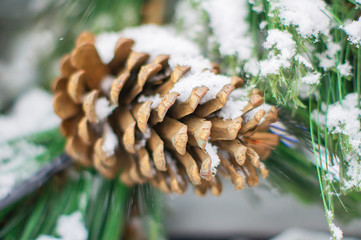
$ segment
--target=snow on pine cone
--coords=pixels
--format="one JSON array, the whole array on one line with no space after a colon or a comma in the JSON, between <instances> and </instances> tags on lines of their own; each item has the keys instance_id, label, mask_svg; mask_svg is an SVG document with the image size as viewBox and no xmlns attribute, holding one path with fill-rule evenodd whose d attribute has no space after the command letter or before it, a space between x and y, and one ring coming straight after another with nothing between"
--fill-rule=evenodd
<instances>
[{"instance_id":1,"label":"snow on pine cone","mask_svg":"<svg viewBox=\"0 0 361 240\"><path fill-rule=\"evenodd\" d=\"M269 125L277 120L277 108L263 103L262 93L256 89L249 92L242 88L243 82L241 78L219 75L217 67L202 68L201 61L209 61L198 56L196 65L193 57L188 61L176 60L185 58L177 56L171 65L172 55L157 55L131 50L137 42L121 36L112 49L114 55L104 64L96 46L96 37L90 33L84 32L77 38L75 47L70 54L63 57L61 64L61 75L53 82L54 99L53 104L55 112L62 120L60 128L62 133L67 139L65 150L76 161L86 166L93 166L107 178L119 177L126 185L140 184L148 182L165 192L185 193L188 182L194 185L196 194L204 195L208 188L213 195L219 195L222 189L219 174L230 178L236 189L244 189L244 179L250 187L258 184L258 171L265 178L268 173L262 161L278 143L278 136L268 132Z\"/></svg>"}]
</instances>

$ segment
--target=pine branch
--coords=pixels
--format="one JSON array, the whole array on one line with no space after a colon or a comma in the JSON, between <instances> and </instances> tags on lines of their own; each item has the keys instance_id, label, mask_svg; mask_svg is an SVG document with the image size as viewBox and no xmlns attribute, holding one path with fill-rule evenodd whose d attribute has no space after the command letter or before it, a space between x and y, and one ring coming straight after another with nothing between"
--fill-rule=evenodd
<instances>
[{"instance_id":1,"label":"pine branch","mask_svg":"<svg viewBox=\"0 0 361 240\"><path fill-rule=\"evenodd\" d=\"M13 191L4 198L0 200L0 211L14 204L19 200L36 191L45 183L55 174L69 167L72 163L72 159L66 154L62 154L49 163L43 167L30 178L25 180L19 184L17 184Z\"/></svg>"}]
</instances>

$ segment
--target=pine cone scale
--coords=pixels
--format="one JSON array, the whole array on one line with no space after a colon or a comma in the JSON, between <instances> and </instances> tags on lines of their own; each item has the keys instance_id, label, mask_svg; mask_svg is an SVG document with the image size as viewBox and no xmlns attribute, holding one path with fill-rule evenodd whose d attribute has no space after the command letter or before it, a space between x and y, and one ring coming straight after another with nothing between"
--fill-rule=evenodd
<instances>
[{"instance_id":1,"label":"pine cone scale","mask_svg":"<svg viewBox=\"0 0 361 240\"><path fill-rule=\"evenodd\" d=\"M71 63L75 68L83 70L88 74L88 80L87 84L91 89L95 89L99 88L101 82L104 76L105 76L109 73L109 69L102 62L100 58L94 45L91 43L86 42L86 43L80 45L76 47L73 51L71 55Z\"/></svg>"},{"instance_id":2,"label":"pine cone scale","mask_svg":"<svg viewBox=\"0 0 361 240\"><path fill-rule=\"evenodd\" d=\"M166 117L165 120L156 126L155 129L161 138L164 142L166 147L176 151L178 153L182 155L184 155L186 151L186 147L188 140L187 130L187 126L178 121L174 119Z\"/></svg>"},{"instance_id":3,"label":"pine cone scale","mask_svg":"<svg viewBox=\"0 0 361 240\"><path fill-rule=\"evenodd\" d=\"M126 61L131 52L131 48L134 44L134 41L130 39L122 38L120 38L117 42L115 47L113 59L109 62L108 66L113 74L118 74L119 69L121 69Z\"/></svg>"},{"instance_id":4,"label":"pine cone scale","mask_svg":"<svg viewBox=\"0 0 361 240\"><path fill-rule=\"evenodd\" d=\"M189 144L192 146L198 146L203 149L204 149L212 131L211 130L212 125L211 121L208 121L204 119L192 116L188 116L182 120L183 123L187 125L187 131L189 138Z\"/></svg>"},{"instance_id":5,"label":"pine cone scale","mask_svg":"<svg viewBox=\"0 0 361 240\"><path fill-rule=\"evenodd\" d=\"M132 112L133 115L135 120L136 120L138 129L144 134L146 134L148 127L147 125L150 117L151 115L151 106L153 102L151 101L146 101L148 102L137 103L133 105Z\"/></svg>"},{"instance_id":6,"label":"pine cone scale","mask_svg":"<svg viewBox=\"0 0 361 240\"><path fill-rule=\"evenodd\" d=\"M160 171L166 171L167 169L164 150L164 143L163 141L155 131L156 130L151 129L151 135L147 142L150 150L152 153L153 160L156 168Z\"/></svg>"},{"instance_id":7,"label":"pine cone scale","mask_svg":"<svg viewBox=\"0 0 361 240\"><path fill-rule=\"evenodd\" d=\"M114 80L110 90L110 101L112 105L118 106L119 104L120 94L127 81L130 77L130 74L128 73L124 73Z\"/></svg>"},{"instance_id":8,"label":"pine cone scale","mask_svg":"<svg viewBox=\"0 0 361 240\"><path fill-rule=\"evenodd\" d=\"M69 53L62 58L60 65L60 70L62 77L68 79L72 73L74 73L77 69L72 65L71 60L71 56Z\"/></svg>"},{"instance_id":9,"label":"pine cone scale","mask_svg":"<svg viewBox=\"0 0 361 240\"><path fill-rule=\"evenodd\" d=\"M210 120L212 124L211 133L210 135L211 141L228 140L233 140L237 137L239 132L242 127L242 125L243 119L240 117L236 117L238 118L225 120L221 118L214 118L210 119Z\"/></svg>"}]
</instances>

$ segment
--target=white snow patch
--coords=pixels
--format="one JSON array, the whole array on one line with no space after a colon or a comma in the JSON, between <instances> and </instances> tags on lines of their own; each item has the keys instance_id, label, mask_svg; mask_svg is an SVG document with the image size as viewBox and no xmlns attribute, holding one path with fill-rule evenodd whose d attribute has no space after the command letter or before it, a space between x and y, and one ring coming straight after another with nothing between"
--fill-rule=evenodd
<instances>
[{"instance_id":1,"label":"white snow patch","mask_svg":"<svg viewBox=\"0 0 361 240\"><path fill-rule=\"evenodd\" d=\"M360 157L356 152L352 152L346 156L346 160L348 164L347 168L346 173L349 178L350 179L346 179L343 181L345 190L346 189L349 189L354 187L361 188L361 168Z\"/></svg>"},{"instance_id":2,"label":"white snow patch","mask_svg":"<svg viewBox=\"0 0 361 240\"><path fill-rule=\"evenodd\" d=\"M341 47L339 43L336 43L332 41L329 41L327 44L327 51L326 51L328 56L330 57L334 57L337 53L338 52L341 50Z\"/></svg>"},{"instance_id":3,"label":"white snow patch","mask_svg":"<svg viewBox=\"0 0 361 240\"><path fill-rule=\"evenodd\" d=\"M291 25L296 27L297 30L300 35L305 38L314 37L317 39L320 34L328 35L329 31L332 23L329 17L331 15L326 8L326 3L321 0L304 0L300 1L288 0L281 0L277 1L270 1L272 9L279 11L279 17L284 25L289 26Z\"/></svg>"},{"instance_id":4,"label":"white snow patch","mask_svg":"<svg viewBox=\"0 0 361 240\"><path fill-rule=\"evenodd\" d=\"M348 141L352 149L348 154L345 159L347 161L348 165L346 172L348 179L345 179L344 184L346 189L354 187L361 187L361 160L360 162L361 154L361 128L360 123L361 109L358 108L357 103L358 98L357 93L350 93L344 98L343 102L343 106L338 102L333 104L329 106L327 114L327 126L332 133L337 133L342 134L349 137Z\"/></svg>"},{"instance_id":5,"label":"white snow patch","mask_svg":"<svg viewBox=\"0 0 361 240\"><path fill-rule=\"evenodd\" d=\"M188 75L194 74L208 69L208 70L212 69L211 63L208 59L203 57L204 56L194 56L190 55L186 56L173 56L173 54L169 60L169 64L172 69L176 67L177 65L182 66L188 66L192 68L187 72L185 76Z\"/></svg>"},{"instance_id":6,"label":"white snow patch","mask_svg":"<svg viewBox=\"0 0 361 240\"><path fill-rule=\"evenodd\" d=\"M264 44L265 49L270 49L273 47L279 50L288 56L291 55L293 56L293 54L295 46L295 42L292 38L291 34L285 31L282 31L278 29L272 29L268 31L268 35Z\"/></svg>"},{"instance_id":7,"label":"white snow patch","mask_svg":"<svg viewBox=\"0 0 361 240\"><path fill-rule=\"evenodd\" d=\"M204 71L193 74L185 76L178 81L171 90L180 93L180 96L176 99L181 102L185 102L191 94L193 88L199 86L205 86L209 89L205 96L200 100L200 104L204 103L215 98L217 94L223 87L223 86L231 83L231 78L223 75L213 73L209 71Z\"/></svg>"},{"instance_id":8,"label":"white snow patch","mask_svg":"<svg viewBox=\"0 0 361 240\"><path fill-rule=\"evenodd\" d=\"M259 63L257 59L255 58L251 58L245 63L244 67L244 71L247 73L252 75L253 76L257 76L259 72L260 68L259 70Z\"/></svg>"},{"instance_id":9,"label":"white snow patch","mask_svg":"<svg viewBox=\"0 0 361 240\"><path fill-rule=\"evenodd\" d=\"M151 136L151 127L148 125L145 135L144 133L143 136L147 141Z\"/></svg>"},{"instance_id":10,"label":"white snow patch","mask_svg":"<svg viewBox=\"0 0 361 240\"><path fill-rule=\"evenodd\" d=\"M218 164L219 166L220 160L217 154L218 150L218 147L214 145L213 145L208 141L205 147L206 152L208 153L211 159L211 168L212 174L214 177L215 173L216 175Z\"/></svg>"},{"instance_id":11,"label":"white snow patch","mask_svg":"<svg viewBox=\"0 0 361 240\"><path fill-rule=\"evenodd\" d=\"M95 41L95 46L99 55L101 59L104 64L108 64L112 60L114 56L114 52L116 44L119 39L120 38L119 33L113 32L108 32L106 33L102 33L96 36Z\"/></svg>"},{"instance_id":12,"label":"white snow patch","mask_svg":"<svg viewBox=\"0 0 361 240\"><path fill-rule=\"evenodd\" d=\"M169 27L162 27L154 25L143 25L143 26L132 28L128 28L122 31L121 35L132 39L135 41L135 45L133 46L133 50L139 52L145 52L151 55L151 58L161 54L168 54L172 56L200 56L201 52L199 48L196 44L191 41L184 38L176 34L173 28Z\"/></svg>"},{"instance_id":13,"label":"white snow patch","mask_svg":"<svg viewBox=\"0 0 361 240\"><path fill-rule=\"evenodd\" d=\"M265 76L269 74L279 74L279 70L282 68L288 68L292 65L290 63L296 52L295 46L295 42L292 38L291 34L285 31L282 31L278 29L272 29L268 31L268 35L264 44L265 49L272 49L277 51L272 51L268 54L266 59L260 62L260 75Z\"/></svg>"},{"instance_id":14,"label":"white snow patch","mask_svg":"<svg viewBox=\"0 0 361 240\"><path fill-rule=\"evenodd\" d=\"M111 105L109 101L108 101L106 97L102 97L102 98L97 99L95 105L95 112L99 121L101 121L108 117L111 113L116 107L115 105Z\"/></svg>"},{"instance_id":15,"label":"white snow patch","mask_svg":"<svg viewBox=\"0 0 361 240\"><path fill-rule=\"evenodd\" d=\"M360 142L357 144L361 144L361 139L360 124L359 117L360 119L361 110L357 106L357 100L358 98L357 93L349 93L343 101L343 106L338 102L334 104L329 106L327 117L327 127L334 133L341 133L349 136L353 139L359 139ZM355 147L359 147L356 144ZM359 153L361 154L361 150Z\"/></svg>"},{"instance_id":16,"label":"white snow patch","mask_svg":"<svg viewBox=\"0 0 361 240\"><path fill-rule=\"evenodd\" d=\"M341 50L341 46L337 43L334 42L330 40L330 41L327 42L326 47L327 45L327 50L324 52L320 54L316 54L316 56L320 61L319 65L326 71L332 67L336 66L336 54Z\"/></svg>"},{"instance_id":17,"label":"white snow patch","mask_svg":"<svg viewBox=\"0 0 361 240\"><path fill-rule=\"evenodd\" d=\"M202 15L203 13L200 9L193 6L193 0L184 0L182 1L178 1L175 8L175 12L174 16L176 21L176 25L178 25L181 29L183 34L188 38L196 41L200 39L207 34L207 28L204 27L205 21Z\"/></svg>"},{"instance_id":18,"label":"white snow patch","mask_svg":"<svg viewBox=\"0 0 361 240\"><path fill-rule=\"evenodd\" d=\"M248 90L243 88L238 88L233 91L230 95L225 105L217 114L220 118L221 117L226 120L227 119L233 119L243 115L243 111L244 107L248 104L249 100L248 94Z\"/></svg>"},{"instance_id":19,"label":"white snow patch","mask_svg":"<svg viewBox=\"0 0 361 240\"><path fill-rule=\"evenodd\" d=\"M261 23L260 21L259 28L262 30L264 30L268 24L267 21L262 21Z\"/></svg>"},{"instance_id":20,"label":"white snow patch","mask_svg":"<svg viewBox=\"0 0 361 240\"><path fill-rule=\"evenodd\" d=\"M160 103L162 98L161 98L159 94L154 94L156 95L150 95L148 96L142 95L138 98L138 102L143 102L152 101L151 108L151 109L155 109Z\"/></svg>"},{"instance_id":21,"label":"white snow patch","mask_svg":"<svg viewBox=\"0 0 361 240\"><path fill-rule=\"evenodd\" d=\"M17 101L15 105L8 115L0 115L0 142L27 135L38 132L44 130L50 129L59 125L60 119L55 115L52 104L52 95L51 95L43 90L38 89L34 88L36 89L31 89L22 95Z\"/></svg>"},{"instance_id":22,"label":"white snow patch","mask_svg":"<svg viewBox=\"0 0 361 240\"><path fill-rule=\"evenodd\" d=\"M298 55L295 56L295 60L302 64L306 67L310 69L313 69L313 67L311 63L304 57L298 54Z\"/></svg>"},{"instance_id":23,"label":"white snow patch","mask_svg":"<svg viewBox=\"0 0 361 240\"><path fill-rule=\"evenodd\" d=\"M327 217L331 222L329 224L330 231L332 235L332 238L330 239L337 240L342 240L343 238L343 233L341 229L337 226L335 225L333 221L334 221L334 216L332 211L328 210L327 209L327 214L326 212Z\"/></svg>"},{"instance_id":24,"label":"white snow patch","mask_svg":"<svg viewBox=\"0 0 361 240\"><path fill-rule=\"evenodd\" d=\"M261 5L252 5L251 8L252 6L252 10L258 13L260 13L264 12L263 6Z\"/></svg>"},{"instance_id":25,"label":"white snow patch","mask_svg":"<svg viewBox=\"0 0 361 240\"><path fill-rule=\"evenodd\" d=\"M345 26L341 28L346 32L348 36L348 40L352 43L358 46L361 44L361 17L357 20L359 21L352 21L351 23L345 24Z\"/></svg>"},{"instance_id":26,"label":"white snow patch","mask_svg":"<svg viewBox=\"0 0 361 240\"><path fill-rule=\"evenodd\" d=\"M110 157L114 155L114 152L118 145L119 144L117 135L114 133L111 127L107 122L104 126L105 135L102 147L102 149L107 157Z\"/></svg>"},{"instance_id":27,"label":"white snow patch","mask_svg":"<svg viewBox=\"0 0 361 240\"><path fill-rule=\"evenodd\" d=\"M207 0L201 2L201 6L208 14L210 21L210 26L212 29L216 39L219 44L219 51L223 56L232 55L236 55L241 60L247 60L251 56L253 44L249 31L249 25L245 18L248 16L248 4L247 0L225 0L221 1L217 0Z\"/></svg>"},{"instance_id":28,"label":"white snow patch","mask_svg":"<svg viewBox=\"0 0 361 240\"><path fill-rule=\"evenodd\" d=\"M61 238L57 238L47 235L43 235L39 236L36 240L51 240L55 239L64 240L86 240L88 237L88 231L86 228L82 219L82 214L80 211L76 211L69 215L62 215L58 218L56 228L56 232L60 237Z\"/></svg>"},{"instance_id":29,"label":"white snow patch","mask_svg":"<svg viewBox=\"0 0 361 240\"><path fill-rule=\"evenodd\" d=\"M112 32L103 33L96 36L95 46L96 46L98 52L104 63L108 63L114 57L114 50L116 43L120 37L129 38L136 41L131 50L138 52L144 52L150 54L150 62L157 56L163 54L174 56L197 56L201 55L199 47L191 41L177 35L172 27L163 27L151 24L149 25L144 25L137 27L127 28L118 33Z\"/></svg>"},{"instance_id":30,"label":"white snow patch","mask_svg":"<svg viewBox=\"0 0 361 240\"><path fill-rule=\"evenodd\" d=\"M335 66L336 63L335 58L333 59L328 58L326 55L327 54L317 54L315 55L319 58L320 62L319 64L325 71Z\"/></svg>"},{"instance_id":31,"label":"white snow patch","mask_svg":"<svg viewBox=\"0 0 361 240\"><path fill-rule=\"evenodd\" d=\"M314 73L307 73L306 76L302 77L301 80L304 83L310 85L314 84L318 84L321 76L321 74L316 72L312 72Z\"/></svg>"},{"instance_id":32,"label":"white snow patch","mask_svg":"<svg viewBox=\"0 0 361 240\"><path fill-rule=\"evenodd\" d=\"M346 76L344 77L351 76L352 74L352 67L348 61L343 64L341 64L337 66L337 70L338 70L341 76Z\"/></svg>"},{"instance_id":33,"label":"white snow patch","mask_svg":"<svg viewBox=\"0 0 361 240\"><path fill-rule=\"evenodd\" d=\"M69 215L63 215L58 218L56 230L57 234L62 237L63 240L86 240L88 236L88 232L84 225L83 221L82 220L82 215L80 211L77 211Z\"/></svg>"},{"instance_id":34,"label":"white snow patch","mask_svg":"<svg viewBox=\"0 0 361 240\"><path fill-rule=\"evenodd\" d=\"M111 75L108 75L106 76L102 79L100 87L103 92L105 93L109 93L113 82L116 78L115 77Z\"/></svg>"},{"instance_id":35,"label":"white snow patch","mask_svg":"<svg viewBox=\"0 0 361 240\"><path fill-rule=\"evenodd\" d=\"M338 240L342 240L343 238L343 231L337 226L333 223L331 223L329 227L330 227L330 229L333 239Z\"/></svg>"}]
</instances>

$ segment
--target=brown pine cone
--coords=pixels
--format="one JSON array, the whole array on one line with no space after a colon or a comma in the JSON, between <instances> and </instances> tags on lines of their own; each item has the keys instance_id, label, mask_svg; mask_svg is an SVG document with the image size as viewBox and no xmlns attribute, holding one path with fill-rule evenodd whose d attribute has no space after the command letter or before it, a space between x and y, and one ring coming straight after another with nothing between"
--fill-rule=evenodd
<instances>
[{"instance_id":1,"label":"brown pine cone","mask_svg":"<svg viewBox=\"0 0 361 240\"><path fill-rule=\"evenodd\" d=\"M256 89L249 94L242 88L243 80L237 77L230 78L218 74L218 66L202 69L193 68L185 64L171 67L169 61L173 57L168 55L158 55L153 59L146 53L132 51L133 39L120 38L116 43L113 59L107 64L103 63L95 46L95 37L90 33L84 32L78 38L71 54L64 56L61 63L61 75L53 82L54 100L53 105L56 113L62 120L60 128L62 133L67 139L65 151L79 163L88 166L93 166L107 178L119 177L126 185L141 184L147 182L167 193L174 192L181 194L185 192L188 182L195 186L196 194L204 195L209 188L213 195L220 195L222 188L218 173L230 178L236 189L244 189L244 179L250 187L258 184L258 171L265 178L268 173L262 161L278 143L278 136L268 132L269 125L277 120L277 108L263 104L262 93Z\"/></svg>"}]
</instances>

